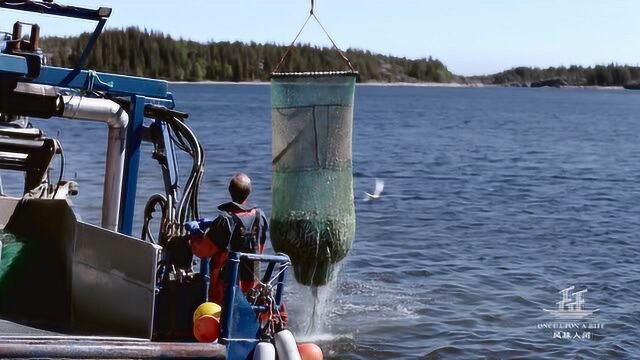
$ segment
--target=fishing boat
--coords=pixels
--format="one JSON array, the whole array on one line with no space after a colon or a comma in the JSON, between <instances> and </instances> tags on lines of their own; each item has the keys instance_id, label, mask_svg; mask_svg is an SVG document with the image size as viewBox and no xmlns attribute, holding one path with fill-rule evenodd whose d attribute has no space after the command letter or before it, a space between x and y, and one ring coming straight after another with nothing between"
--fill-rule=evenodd
<instances>
[{"instance_id":1,"label":"fishing boat","mask_svg":"<svg viewBox=\"0 0 640 360\"><path fill-rule=\"evenodd\" d=\"M4 250L0 270L0 358L182 358L247 359L265 336L264 315L282 305L285 272L291 263L285 254L265 255L231 252L226 267L225 298L220 317L219 341L197 342L192 333L194 309L206 301L208 281L208 263L192 256L184 224L201 219L198 207L199 186L204 166L204 150L187 122L188 114L179 111L166 81L93 71L84 66L111 13L111 8L93 9L56 4L51 1L0 1L0 8L95 21L96 26L74 68L60 68L47 65L45 53L40 47L40 26L15 22L12 33L4 34L0 43L0 169L22 172L25 179L22 197L0 196L0 222ZM70 201L82 188L81 184L64 179L62 168L59 176L50 172L53 162L64 161L64 144L32 126L31 119L46 119L54 117L76 121L104 122L107 142L101 226L82 221ZM141 236L134 236L134 201L138 190L138 174L142 142L153 143L152 157L157 161L164 185L164 194L150 194L145 209ZM237 286L238 265L242 258L262 263L264 287L251 303ZM180 177L176 154L180 150L192 158L191 171L183 182ZM97 140L86 138L88 146Z\"/></svg>"}]
</instances>

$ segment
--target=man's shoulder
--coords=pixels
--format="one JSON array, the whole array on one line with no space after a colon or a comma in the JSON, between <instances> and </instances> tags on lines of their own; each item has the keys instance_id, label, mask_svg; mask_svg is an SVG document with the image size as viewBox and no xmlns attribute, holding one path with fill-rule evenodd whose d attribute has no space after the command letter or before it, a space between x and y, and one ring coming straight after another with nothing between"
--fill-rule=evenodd
<instances>
[{"instance_id":1,"label":"man's shoulder","mask_svg":"<svg viewBox=\"0 0 640 360\"><path fill-rule=\"evenodd\" d=\"M220 211L219 212L215 219L214 218L214 223L220 224L229 222L232 218L232 214L228 212Z\"/></svg>"},{"instance_id":2,"label":"man's shoulder","mask_svg":"<svg viewBox=\"0 0 640 360\"><path fill-rule=\"evenodd\" d=\"M226 229L227 228L229 227L229 223L233 220L231 214L221 211L220 211L217 216L213 219L212 223L211 228L215 230L222 228Z\"/></svg>"},{"instance_id":3,"label":"man's shoulder","mask_svg":"<svg viewBox=\"0 0 640 360\"><path fill-rule=\"evenodd\" d=\"M266 214L262 209L258 208L256 208L260 215L262 219L266 221L267 219L268 221Z\"/></svg>"},{"instance_id":4,"label":"man's shoulder","mask_svg":"<svg viewBox=\"0 0 640 360\"><path fill-rule=\"evenodd\" d=\"M213 222L220 224L231 225L235 223L240 219L245 223L250 218L254 218L260 215L260 224L268 225L268 219L264 211L257 206L240 204L233 202L227 202L218 206L219 213Z\"/></svg>"},{"instance_id":5,"label":"man's shoulder","mask_svg":"<svg viewBox=\"0 0 640 360\"><path fill-rule=\"evenodd\" d=\"M219 205L218 208L219 211L231 213L248 212L255 211L256 207L251 205L245 204L241 204L236 202L230 201L231 202L226 202Z\"/></svg>"}]
</instances>

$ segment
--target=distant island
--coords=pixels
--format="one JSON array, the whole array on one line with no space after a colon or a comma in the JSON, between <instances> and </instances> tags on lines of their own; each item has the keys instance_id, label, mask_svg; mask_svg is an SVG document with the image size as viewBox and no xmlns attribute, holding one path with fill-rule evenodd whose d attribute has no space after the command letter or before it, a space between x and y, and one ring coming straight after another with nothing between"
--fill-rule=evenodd
<instances>
[{"instance_id":1,"label":"distant island","mask_svg":"<svg viewBox=\"0 0 640 360\"><path fill-rule=\"evenodd\" d=\"M171 81L211 81L248 82L267 81L270 73L287 49L284 45L231 42L214 42L202 43L181 39L175 39L166 34L131 27L121 30L108 30L103 33L87 63L89 69L165 79ZM527 87L596 86L624 86L630 88L640 88L640 67L614 64L585 67L579 66L540 68L518 67L495 74L465 77L451 73L441 61L432 58L410 59L373 53L363 50L349 49L344 52L359 72L361 82L394 83L424 83L457 84L473 86L493 85ZM334 49L303 44L294 46L280 71L320 71L344 69L344 64ZM47 37L41 41L50 63L55 66L70 67L77 61L90 35L85 33L75 37Z\"/></svg>"}]
</instances>

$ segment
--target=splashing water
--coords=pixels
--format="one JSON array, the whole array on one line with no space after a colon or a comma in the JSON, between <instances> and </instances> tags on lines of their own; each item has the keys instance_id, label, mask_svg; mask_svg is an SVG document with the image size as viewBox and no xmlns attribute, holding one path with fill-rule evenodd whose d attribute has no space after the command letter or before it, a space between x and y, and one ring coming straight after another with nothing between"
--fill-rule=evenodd
<instances>
[{"instance_id":1,"label":"splashing water","mask_svg":"<svg viewBox=\"0 0 640 360\"><path fill-rule=\"evenodd\" d=\"M323 332L329 324L327 322L328 316L328 312L330 312L332 307L336 288L336 281L332 281L332 282L322 287L311 287L310 289L313 299L313 304L308 322L307 327L304 333L305 336L311 336L323 333Z\"/></svg>"},{"instance_id":2,"label":"splashing water","mask_svg":"<svg viewBox=\"0 0 640 360\"><path fill-rule=\"evenodd\" d=\"M291 325L297 336L309 341L323 339L328 340L334 337L331 333L330 329L331 325L329 320L336 311L336 297L338 286L338 280L333 280L325 285L317 287L309 287L296 283L290 284L288 294L290 294L289 304L291 312L296 314L291 317L294 321Z\"/></svg>"}]
</instances>

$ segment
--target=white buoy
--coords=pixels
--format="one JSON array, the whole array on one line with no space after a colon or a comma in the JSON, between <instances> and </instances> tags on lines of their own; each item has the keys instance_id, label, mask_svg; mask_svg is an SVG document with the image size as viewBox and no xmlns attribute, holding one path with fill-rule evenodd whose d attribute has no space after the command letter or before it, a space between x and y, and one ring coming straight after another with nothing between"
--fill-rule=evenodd
<instances>
[{"instance_id":1,"label":"white buoy","mask_svg":"<svg viewBox=\"0 0 640 360\"><path fill-rule=\"evenodd\" d=\"M253 360L276 360L276 352L275 347L271 343L262 341L258 343L254 351Z\"/></svg>"},{"instance_id":2,"label":"white buoy","mask_svg":"<svg viewBox=\"0 0 640 360\"><path fill-rule=\"evenodd\" d=\"M288 330L283 330L275 334L275 345L279 360L301 360L301 357L299 353L295 339L292 333Z\"/></svg>"}]
</instances>

